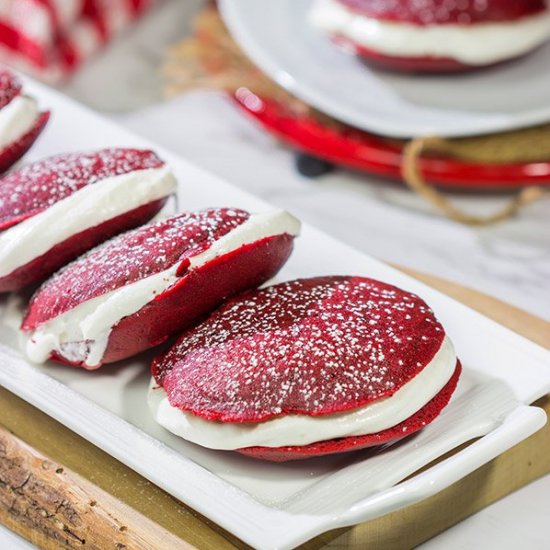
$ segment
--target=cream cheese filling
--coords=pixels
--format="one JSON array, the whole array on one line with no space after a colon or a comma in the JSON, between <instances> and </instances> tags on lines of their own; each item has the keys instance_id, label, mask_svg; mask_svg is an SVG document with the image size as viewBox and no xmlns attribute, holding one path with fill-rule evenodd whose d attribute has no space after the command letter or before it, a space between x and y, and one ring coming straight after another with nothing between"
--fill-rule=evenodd
<instances>
[{"instance_id":1,"label":"cream cheese filling","mask_svg":"<svg viewBox=\"0 0 550 550\"><path fill-rule=\"evenodd\" d=\"M45 210L0 233L0 277L8 275L20 267L39 257L58 244L72 236L139 207L175 193L177 185L175 178L167 166L159 168L133 171L129 173L107 178L82 188L71 195L57 202Z\"/></svg>"},{"instance_id":2,"label":"cream cheese filling","mask_svg":"<svg viewBox=\"0 0 550 550\"><path fill-rule=\"evenodd\" d=\"M33 98L26 96L18 95L0 110L0 151L15 142L32 129L39 115L37 103Z\"/></svg>"},{"instance_id":3,"label":"cream cheese filling","mask_svg":"<svg viewBox=\"0 0 550 550\"><path fill-rule=\"evenodd\" d=\"M111 330L121 319L138 311L145 305L175 283L179 278L176 273L179 263L168 269L87 301L41 325L29 335L25 347L26 355L31 361L41 363L47 360L53 351L59 351L63 345L63 356L75 362L85 362L85 367L92 369L99 366L107 346ZM243 223L219 239L207 250L190 258L190 270L198 267L217 257L237 249L246 244L268 237L286 233L295 236L299 234L300 222L285 211L277 210L270 212L253 215Z\"/></svg>"},{"instance_id":4,"label":"cream cheese filling","mask_svg":"<svg viewBox=\"0 0 550 550\"><path fill-rule=\"evenodd\" d=\"M550 7L544 12L509 22L479 23L469 25L453 24L428 25L424 26L405 23L379 20L355 12L335 0L316 0L309 15L309 21L315 28L332 35L341 35L366 48L372 49L383 54L404 57L438 57L455 59L469 65L484 65L515 57L530 51L550 38Z\"/></svg>"},{"instance_id":5,"label":"cream cheese filling","mask_svg":"<svg viewBox=\"0 0 550 550\"><path fill-rule=\"evenodd\" d=\"M232 450L254 446L276 447L285 446L303 446L311 443L344 437L358 436L377 433L397 425L411 416L423 407L443 389L455 371L457 359L453 346L449 338L445 337L440 348L428 365L415 377L390 396L351 411L320 416L294 415L280 416L260 423L227 423L206 420L189 412L185 412L170 405L166 392L152 378L148 395L148 404L156 421L169 431L189 441L211 449Z\"/></svg>"}]
</instances>

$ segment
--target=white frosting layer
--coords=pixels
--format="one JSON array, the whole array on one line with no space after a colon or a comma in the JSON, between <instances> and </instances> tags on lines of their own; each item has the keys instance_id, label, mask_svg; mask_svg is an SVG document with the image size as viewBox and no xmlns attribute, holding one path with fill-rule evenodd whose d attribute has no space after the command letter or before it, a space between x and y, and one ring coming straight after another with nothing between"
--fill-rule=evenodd
<instances>
[{"instance_id":1,"label":"white frosting layer","mask_svg":"<svg viewBox=\"0 0 550 550\"><path fill-rule=\"evenodd\" d=\"M121 319L134 313L171 286L179 279L176 274L179 263L171 268L87 301L40 326L30 335L26 345L26 352L29 359L35 362L45 362L53 352L63 346L63 355L74 362L86 361L86 368L95 368L99 366L107 346L111 330ZM246 244L271 236L282 234L298 235L300 228L300 222L285 211L278 210L267 213L252 215L248 220L219 239L207 250L191 258L189 269L194 269L217 257L237 249Z\"/></svg>"},{"instance_id":2,"label":"white frosting layer","mask_svg":"<svg viewBox=\"0 0 550 550\"><path fill-rule=\"evenodd\" d=\"M37 103L34 99L26 96L19 95L11 100L7 105L0 110L0 150L15 142L32 129L39 115Z\"/></svg>"},{"instance_id":3,"label":"white frosting layer","mask_svg":"<svg viewBox=\"0 0 550 550\"><path fill-rule=\"evenodd\" d=\"M331 35L341 35L364 47L375 50L383 54L404 57L422 57L429 56L455 59L469 65L485 65L515 57L530 51L550 38L550 7L546 12L508 22L482 23L468 25L454 24L431 25L425 26L396 22L379 20L354 12L336 0L316 0L309 16L310 23L315 27Z\"/></svg>"},{"instance_id":4,"label":"white frosting layer","mask_svg":"<svg viewBox=\"0 0 550 550\"><path fill-rule=\"evenodd\" d=\"M165 166L160 168L134 171L129 173L104 179L92 185L88 185L36 215L0 233L0 277L5 276L45 253L56 245L72 236L139 207L172 194L176 191L177 183L169 168Z\"/></svg>"},{"instance_id":5,"label":"white frosting layer","mask_svg":"<svg viewBox=\"0 0 550 550\"><path fill-rule=\"evenodd\" d=\"M450 339L446 337L433 359L420 373L391 396L352 411L321 416L293 415L283 416L259 423L227 423L205 420L191 413L172 407L163 388L157 387L153 378L149 387L148 403L156 421L171 432L187 440L212 449L232 450L254 446L276 447L292 445L301 446L320 441L324 441L336 438L373 434L392 427L407 419L419 410L441 391L454 373L457 359Z\"/></svg>"}]
</instances>

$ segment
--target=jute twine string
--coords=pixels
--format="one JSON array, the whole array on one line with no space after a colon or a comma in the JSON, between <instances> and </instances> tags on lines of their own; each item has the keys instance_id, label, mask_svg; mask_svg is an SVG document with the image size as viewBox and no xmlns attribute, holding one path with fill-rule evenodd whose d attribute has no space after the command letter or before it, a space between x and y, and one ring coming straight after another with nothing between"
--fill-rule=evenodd
<instances>
[{"instance_id":1,"label":"jute twine string","mask_svg":"<svg viewBox=\"0 0 550 550\"><path fill-rule=\"evenodd\" d=\"M255 67L231 37L215 7L211 5L201 11L195 20L193 36L170 49L163 70L166 81L166 94L171 95L195 88L213 88L233 93L241 86L247 87L259 96L277 101L283 105L295 116L311 117L337 131L346 129L345 125L315 110L280 87ZM422 137L408 141L387 139L403 150L402 177L408 187L449 218L461 223L474 226L482 226L505 220L517 214L520 209L540 199L546 193L542 188L533 186L524 188L515 194L502 209L484 216L472 215L455 206L447 196L425 181L419 167L419 159L426 154L438 154L445 158L454 158L475 163L501 164L550 161L550 125L491 135L457 139L445 139L437 137Z\"/></svg>"},{"instance_id":2,"label":"jute twine string","mask_svg":"<svg viewBox=\"0 0 550 550\"><path fill-rule=\"evenodd\" d=\"M488 225L514 217L521 208L538 200L545 194L540 187L532 186L524 188L512 197L505 206L493 213L483 216L472 215L458 208L450 201L448 197L433 187L426 183L419 169L419 160L424 152L450 154L453 150L452 143L447 140L437 137L420 137L409 141L405 146L403 152L402 175L404 180L410 188L451 219L467 225L478 226Z\"/></svg>"}]
</instances>

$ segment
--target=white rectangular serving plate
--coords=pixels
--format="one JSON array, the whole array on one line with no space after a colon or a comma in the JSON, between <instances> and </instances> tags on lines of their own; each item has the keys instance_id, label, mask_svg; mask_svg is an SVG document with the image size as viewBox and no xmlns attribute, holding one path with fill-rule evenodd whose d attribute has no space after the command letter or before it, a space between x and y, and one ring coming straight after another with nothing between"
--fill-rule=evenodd
<instances>
[{"instance_id":1,"label":"white rectangular serving plate","mask_svg":"<svg viewBox=\"0 0 550 550\"><path fill-rule=\"evenodd\" d=\"M212 451L186 442L164 430L151 419L146 403L150 355L92 372L57 365L36 366L25 361L16 349L16 334L5 328L0 331L0 384L25 399L252 546L264 548L290 548L328 530L369 520L419 501L447 487L541 428L547 420L542 410L528 405L550 391L550 353L450 298L392 268L350 248L306 224L288 263L277 280L324 274L355 274L378 278L419 294L431 305L452 339L465 369L458 390L443 414L418 434L390 447L284 464L266 463L230 452ZM43 136L26 158L26 162L56 153L113 146L152 147L171 164L180 182L179 208L192 209L214 206L237 206L253 211L267 210L270 206L147 141L129 133L56 92L27 80L28 92L36 95L43 106L52 109L53 117ZM471 445L420 474L401 482L419 469L464 442L480 437ZM173 124L186 124L184 119Z\"/></svg>"}]
</instances>

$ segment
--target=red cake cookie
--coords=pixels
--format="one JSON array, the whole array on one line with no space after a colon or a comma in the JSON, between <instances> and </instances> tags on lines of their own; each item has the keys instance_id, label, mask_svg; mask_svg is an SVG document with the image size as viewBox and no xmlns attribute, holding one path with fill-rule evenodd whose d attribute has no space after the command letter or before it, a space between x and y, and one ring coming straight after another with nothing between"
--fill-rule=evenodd
<instances>
[{"instance_id":1,"label":"red cake cookie","mask_svg":"<svg viewBox=\"0 0 550 550\"><path fill-rule=\"evenodd\" d=\"M0 292L15 290L43 280L62 266L82 253L116 234L137 226L151 219L176 190L176 180L167 166L153 151L132 149L105 149L97 152L64 154L36 162L11 173L0 180Z\"/></svg>"},{"instance_id":2,"label":"red cake cookie","mask_svg":"<svg viewBox=\"0 0 550 550\"><path fill-rule=\"evenodd\" d=\"M523 55L533 50L550 38L550 10L544 0L497 0L454 2L443 0L427 0L420 2L413 0L316 0L310 14L310 21L313 26L327 34L336 42L375 65L392 70L415 72L453 72L491 65Z\"/></svg>"},{"instance_id":3,"label":"red cake cookie","mask_svg":"<svg viewBox=\"0 0 550 550\"><path fill-rule=\"evenodd\" d=\"M41 362L50 358L89 369L122 359L159 344L172 335L190 326L230 296L263 283L277 273L291 253L294 238L299 232L300 222L282 210L252 215L242 210L218 208L183 214L124 233L97 247L65 267L43 284L32 299L21 328L28 334L27 354L31 360Z\"/></svg>"},{"instance_id":4,"label":"red cake cookie","mask_svg":"<svg viewBox=\"0 0 550 550\"><path fill-rule=\"evenodd\" d=\"M297 280L246 293L227 302L202 323L184 333L172 348L153 362L149 403L156 420L169 430L192 442L214 449L236 450L254 457L277 461L291 460L359 449L398 439L415 432L433 420L447 404L456 386L461 369L450 340L428 306L417 296L382 282L360 277L335 276Z\"/></svg>"},{"instance_id":5,"label":"red cake cookie","mask_svg":"<svg viewBox=\"0 0 550 550\"><path fill-rule=\"evenodd\" d=\"M22 93L22 85L12 72L0 66L0 173L4 172L23 156L32 145L45 126L50 116L50 112L40 112L35 99Z\"/></svg>"}]
</instances>

